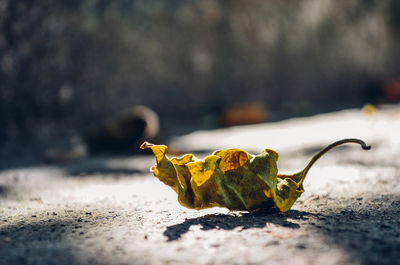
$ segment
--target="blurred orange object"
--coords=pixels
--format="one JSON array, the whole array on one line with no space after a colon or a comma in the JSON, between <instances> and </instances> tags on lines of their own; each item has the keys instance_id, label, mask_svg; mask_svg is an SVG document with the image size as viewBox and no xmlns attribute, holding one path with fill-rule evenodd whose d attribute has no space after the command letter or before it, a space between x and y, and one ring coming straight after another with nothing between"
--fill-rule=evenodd
<instances>
[{"instance_id":1,"label":"blurred orange object","mask_svg":"<svg viewBox=\"0 0 400 265\"><path fill-rule=\"evenodd\" d=\"M221 126L230 126L250 124L259 123L266 121L267 117L267 112L265 108L262 104L258 103L251 103L242 105L234 106L224 109L221 115Z\"/></svg>"},{"instance_id":2,"label":"blurred orange object","mask_svg":"<svg viewBox=\"0 0 400 265\"><path fill-rule=\"evenodd\" d=\"M399 101L400 99L400 81L398 80L390 80L385 84L383 89L385 98L391 102Z\"/></svg>"}]
</instances>

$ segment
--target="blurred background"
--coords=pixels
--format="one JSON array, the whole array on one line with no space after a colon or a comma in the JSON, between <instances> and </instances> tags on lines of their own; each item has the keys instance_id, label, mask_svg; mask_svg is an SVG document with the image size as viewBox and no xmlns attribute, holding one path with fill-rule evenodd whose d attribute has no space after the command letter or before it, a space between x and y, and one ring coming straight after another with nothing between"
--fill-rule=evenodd
<instances>
[{"instance_id":1,"label":"blurred background","mask_svg":"<svg viewBox=\"0 0 400 265\"><path fill-rule=\"evenodd\" d=\"M277 1L212 0L192 1L160 0L72 0L65 1L30 0L0 0L0 149L3 156L26 154L29 146L49 146L61 139L81 135L132 106L145 105L157 113L160 121L160 140L195 130L284 119L349 108L361 107L365 104L397 103L400 99L400 0L307 0Z\"/></svg>"}]
</instances>

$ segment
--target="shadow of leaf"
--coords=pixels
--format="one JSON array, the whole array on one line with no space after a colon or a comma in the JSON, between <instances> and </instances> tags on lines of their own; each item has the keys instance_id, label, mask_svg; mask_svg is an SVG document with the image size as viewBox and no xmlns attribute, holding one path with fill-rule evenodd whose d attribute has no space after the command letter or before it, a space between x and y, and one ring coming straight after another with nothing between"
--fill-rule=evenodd
<instances>
[{"instance_id":1,"label":"shadow of leaf","mask_svg":"<svg viewBox=\"0 0 400 265\"><path fill-rule=\"evenodd\" d=\"M269 223L291 228L296 229L301 227L297 224L287 220L290 219L306 219L310 213L293 210L286 213L282 213L275 211L266 211L263 210L255 212L247 213L240 215L218 214L211 214L200 217L187 219L182 223L170 226L166 230L164 234L168 239L168 241L178 240L182 235L188 232L191 226L200 225L202 230L210 230L215 229L232 230L238 227L242 227L242 229L259 228L263 228Z\"/></svg>"}]
</instances>

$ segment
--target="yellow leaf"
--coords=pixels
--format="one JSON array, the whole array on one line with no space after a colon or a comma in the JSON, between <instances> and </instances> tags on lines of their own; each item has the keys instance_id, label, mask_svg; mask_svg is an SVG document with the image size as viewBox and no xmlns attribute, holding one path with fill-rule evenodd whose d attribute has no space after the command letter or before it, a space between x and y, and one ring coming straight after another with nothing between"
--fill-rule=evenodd
<instances>
[{"instance_id":1,"label":"yellow leaf","mask_svg":"<svg viewBox=\"0 0 400 265\"><path fill-rule=\"evenodd\" d=\"M225 207L231 210L244 210L249 211L259 208L271 207L273 205L283 212L288 211L304 191L303 182L310 168L320 157L333 148L344 143L359 143L365 151L371 148L359 139L344 139L328 146L315 155L303 170L293 175L278 174L277 165L278 153L272 150L267 149L259 155L253 156L242 150L238 149L219 150L202 160L197 160L190 154L177 158L170 159L166 156L167 146L163 145L155 145L145 142L141 145L141 149L151 148L156 158L156 166L152 167L153 174L161 181L172 188L178 195L178 202L187 208L198 209L203 209L211 207Z\"/></svg>"}]
</instances>

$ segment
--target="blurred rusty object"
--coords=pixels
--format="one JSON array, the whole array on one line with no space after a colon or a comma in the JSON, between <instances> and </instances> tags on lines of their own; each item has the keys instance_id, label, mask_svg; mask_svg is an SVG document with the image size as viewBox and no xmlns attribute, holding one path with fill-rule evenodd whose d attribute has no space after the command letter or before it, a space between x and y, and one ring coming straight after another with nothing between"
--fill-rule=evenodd
<instances>
[{"instance_id":1,"label":"blurred rusty object","mask_svg":"<svg viewBox=\"0 0 400 265\"><path fill-rule=\"evenodd\" d=\"M400 81L398 80L392 79L394 80L390 80L385 84L383 89L384 93L385 99L391 102L396 102L400 100Z\"/></svg>"},{"instance_id":2,"label":"blurred rusty object","mask_svg":"<svg viewBox=\"0 0 400 265\"><path fill-rule=\"evenodd\" d=\"M242 125L260 123L266 121L267 117L267 112L263 104L255 102L251 103L245 104L229 107L223 110L220 121L222 126L229 126Z\"/></svg>"}]
</instances>

